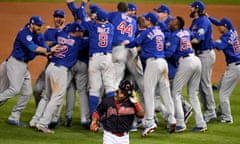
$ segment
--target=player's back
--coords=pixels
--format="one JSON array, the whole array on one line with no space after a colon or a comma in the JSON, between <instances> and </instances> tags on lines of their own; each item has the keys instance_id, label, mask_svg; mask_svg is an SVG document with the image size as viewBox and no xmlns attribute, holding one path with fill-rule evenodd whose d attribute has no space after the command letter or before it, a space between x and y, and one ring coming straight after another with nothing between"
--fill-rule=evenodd
<instances>
[{"instance_id":1,"label":"player's back","mask_svg":"<svg viewBox=\"0 0 240 144\"><path fill-rule=\"evenodd\" d=\"M117 45L121 44L124 40L129 40L130 42L134 40L136 31L137 31L137 27L136 20L131 17L126 14L128 13L115 12L113 12L109 14L109 21L113 24L115 28L113 40L113 45Z\"/></svg>"}]
</instances>

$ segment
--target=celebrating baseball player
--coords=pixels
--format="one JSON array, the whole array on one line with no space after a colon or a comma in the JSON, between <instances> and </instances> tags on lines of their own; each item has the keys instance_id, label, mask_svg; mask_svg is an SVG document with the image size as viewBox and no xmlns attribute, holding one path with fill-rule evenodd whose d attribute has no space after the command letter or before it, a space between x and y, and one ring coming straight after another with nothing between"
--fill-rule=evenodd
<instances>
[{"instance_id":1,"label":"celebrating baseball player","mask_svg":"<svg viewBox=\"0 0 240 144\"><path fill-rule=\"evenodd\" d=\"M95 132L98 130L98 122L103 115L103 118L101 119L103 126L104 130L103 139L103 144L129 144L129 130L130 130L135 116L142 118L144 117L144 112L142 107L138 101L136 95L133 91L133 86L131 81L127 80L122 80L120 83L116 96L104 98L95 111L92 116L92 120L91 124L90 129Z\"/></svg>"},{"instance_id":2,"label":"celebrating baseball player","mask_svg":"<svg viewBox=\"0 0 240 144\"><path fill-rule=\"evenodd\" d=\"M123 2L119 2L117 6L118 11L112 12L109 15L109 22L113 24L114 26L114 35L112 45L113 43L113 58L115 73L116 73L115 76L116 77L115 86L117 88L120 82L123 78L125 73L126 65L128 58L129 51L130 50L126 49L124 45L134 40L137 29L137 27L136 20L128 15L127 13L128 9L128 7L127 3Z\"/></svg>"},{"instance_id":3,"label":"celebrating baseball player","mask_svg":"<svg viewBox=\"0 0 240 144\"><path fill-rule=\"evenodd\" d=\"M201 106L198 97L198 92L201 74L201 63L198 57L194 55L191 43L191 38L193 37L192 33L188 30L184 28L184 21L182 17L178 16L169 22L169 28L172 32L168 35L168 39L166 43L166 49L165 54L166 58L172 57L176 61L178 61L179 65L175 76L173 79L172 91L172 95L175 106L177 126L176 127L176 132L181 132L186 129L186 125L184 119L184 114L181 99L182 95L181 94L183 89L186 84L187 88L189 99L194 111L196 124L196 127L192 128L192 131L206 131L207 127L202 115Z\"/></svg>"},{"instance_id":4,"label":"celebrating baseball player","mask_svg":"<svg viewBox=\"0 0 240 144\"><path fill-rule=\"evenodd\" d=\"M114 87L115 73L113 66L112 57L112 43L114 31L114 26L110 23L108 21L108 13L105 11L101 9L97 11L96 16L96 20L94 21L88 21L87 14L85 7L86 7L87 0L83 0L80 8L79 9L78 15L82 21L83 26L85 27L88 32L89 36L89 58L90 56L89 63L89 70L88 68L89 76L89 91L90 99L89 97L90 107L90 112L91 116L92 114L95 110L99 102L101 95L101 88L104 87L106 97L110 97L115 95L115 92L116 88Z\"/></svg>"},{"instance_id":5,"label":"celebrating baseball player","mask_svg":"<svg viewBox=\"0 0 240 144\"><path fill-rule=\"evenodd\" d=\"M230 96L238 81L240 77L240 45L237 32L229 18L223 18L219 21L213 17L209 17L212 23L219 27L218 28L218 29L221 34L221 37L213 43L214 48L224 53L226 60L227 67L223 75L222 76L219 87L219 95L220 105L219 109L220 117L220 122L223 123L233 123L233 120L231 112L230 100Z\"/></svg>"},{"instance_id":6,"label":"celebrating baseball player","mask_svg":"<svg viewBox=\"0 0 240 144\"><path fill-rule=\"evenodd\" d=\"M132 48L136 46L141 46L141 57L146 66L144 73L144 92L145 112L145 116L143 121L144 129L141 136L145 136L154 131L156 127L154 120L155 107L154 103L155 91L158 87L160 90L160 94L162 97L165 105L168 112L168 122L169 132L171 133L175 131L176 121L174 115L174 107L170 92L170 89L168 75L168 69L164 54L164 47L165 37L163 33L160 28L156 25L158 21L158 18L156 14L151 12L143 16L145 17L146 30L142 31L136 39L125 47ZM156 86L159 84L159 87Z\"/></svg>"},{"instance_id":7,"label":"celebrating baseball player","mask_svg":"<svg viewBox=\"0 0 240 144\"><path fill-rule=\"evenodd\" d=\"M170 30L168 28L169 23L173 18L172 14L171 16L171 11L168 5L163 4L158 7L159 8L154 8L154 10L158 16L159 23L158 24L161 28L162 31L164 31L165 38L166 40L168 39L168 35ZM172 58L168 58L167 60L168 66L168 74L170 82L170 87L172 92L172 85L173 79L176 73L178 65L178 62L176 61ZM186 123L190 117L192 113L192 106L187 102L183 96L181 96L182 103L184 112L184 117ZM165 106L161 104L159 100L154 104L156 105L156 111L159 111L161 115L165 120L168 116L166 110L164 107ZM158 96L154 97L157 99L157 98L159 99L159 97Z\"/></svg>"},{"instance_id":8,"label":"celebrating baseball player","mask_svg":"<svg viewBox=\"0 0 240 144\"><path fill-rule=\"evenodd\" d=\"M68 83L68 79L69 69L76 63L79 51L84 48L89 42L81 38L81 32L83 29L80 25L76 22L71 24L65 31L61 31L57 32L56 37L56 42L62 47L59 51L54 54L46 70L46 82L45 91L46 91L44 96L41 100L35 113L35 114L30 122L30 127L35 127L39 130L45 133L54 133L54 131L50 130L48 126L52 120L54 114L59 108L63 104L64 96Z\"/></svg>"},{"instance_id":9,"label":"celebrating baseball player","mask_svg":"<svg viewBox=\"0 0 240 144\"><path fill-rule=\"evenodd\" d=\"M64 26L65 18L65 14L63 10L58 9L53 12L53 18L54 26L52 29L51 27L46 30L44 34L44 37L46 42L48 46L52 46L56 43L55 40L55 35L57 31L63 29L65 25ZM37 79L34 85L33 93L34 95L36 105L36 107L41 99L43 91L45 87L45 68L47 67L48 63L47 63L44 69L40 74Z\"/></svg>"},{"instance_id":10,"label":"celebrating baseball player","mask_svg":"<svg viewBox=\"0 0 240 144\"><path fill-rule=\"evenodd\" d=\"M216 113L215 109L216 109L213 93L211 81L212 71L213 65L215 62L216 57L215 53L213 49L212 40L212 28L211 23L205 15L205 6L203 2L201 1L197 1L197 0L191 4L191 11L190 16L193 20L190 29L193 33L195 38L191 41L198 57L200 58L202 66L201 78L200 85L199 94L200 94L204 110L204 118L206 122L216 119Z\"/></svg>"},{"instance_id":11,"label":"celebrating baseball player","mask_svg":"<svg viewBox=\"0 0 240 144\"><path fill-rule=\"evenodd\" d=\"M34 59L37 54L40 53L46 55L46 56L50 54L50 52L54 52L59 49L58 45L50 49L45 42L42 34L40 30L44 22L39 16L32 16L29 21L24 28L19 31L15 40L13 49L6 63L6 71L9 82L9 86L5 90L0 93L0 105L4 104L8 100L16 95L20 92L21 94L18 99L17 103L13 109L11 114L8 119L8 123L13 125L22 126L26 125L20 121L21 112L25 107L28 102L30 97L32 94L32 85L30 73L28 67L28 62Z\"/></svg>"}]
</instances>

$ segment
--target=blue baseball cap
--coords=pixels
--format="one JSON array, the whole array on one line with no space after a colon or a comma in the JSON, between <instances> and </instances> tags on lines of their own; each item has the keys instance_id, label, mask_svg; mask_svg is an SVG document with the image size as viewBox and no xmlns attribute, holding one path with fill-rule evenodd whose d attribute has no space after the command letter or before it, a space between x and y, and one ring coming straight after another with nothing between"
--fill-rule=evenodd
<instances>
[{"instance_id":1,"label":"blue baseball cap","mask_svg":"<svg viewBox=\"0 0 240 144\"><path fill-rule=\"evenodd\" d=\"M149 20L152 24L156 25L158 21L158 17L155 13L151 12L150 12L146 14L143 14L143 17L147 20Z\"/></svg>"},{"instance_id":2,"label":"blue baseball cap","mask_svg":"<svg viewBox=\"0 0 240 144\"><path fill-rule=\"evenodd\" d=\"M228 29L232 29L233 27L231 20L228 18L222 18L219 23L218 25L220 26L224 26L228 28Z\"/></svg>"},{"instance_id":3,"label":"blue baseball cap","mask_svg":"<svg viewBox=\"0 0 240 144\"><path fill-rule=\"evenodd\" d=\"M90 4L89 7L91 13L97 13L97 11L101 9L98 5L92 4Z\"/></svg>"},{"instance_id":4,"label":"blue baseball cap","mask_svg":"<svg viewBox=\"0 0 240 144\"><path fill-rule=\"evenodd\" d=\"M132 3L128 3L128 11L137 11L137 9L136 5Z\"/></svg>"},{"instance_id":5,"label":"blue baseball cap","mask_svg":"<svg viewBox=\"0 0 240 144\"><path fill-rule=\"evenodd\" d=\"M57 10L55 10L53 14L54 17L58 17L59 16L63 18L65 17L65 12L63 10L59 9Z\"/></svg>"},{"instance_id":6,"label":"blue baseball cap","mask_svg":"<svg viewBox=\"0 0 240 144\"><path fill-rule=\"evenodd\" d=\"M32 16L29 21L29 24L34 24L40 26L42 26L44 23L41 17L39 16Z\"/></svg>"},{"instance_id":7,"label":"blue baseball cap","mask_svg":"<svg viewBox=\"0 0 240 144\"><path fill-rule=\"evenodd\" d=\"M205 11L205 6L203 2L198 0L197 0L191 4L190 5L191 7L198 8L203 11L204 9Z\"/></svg>"},{"instance_id":8,"label":"blue baseball cap","mask_svg":"<svg viewBox=\"0 0 240 144\"><path fill-rule=\"evenodd\" d=\"M106 10L99 9L96 14L96 19L100 21L104 21L108 20L108 12L104 11Z\"/></svg>"},{"instance_id":9,"label":"blue baseball cap","mask_svg":"<svg viewBox=\"0 0 240 144\"><path fill-rule=\"evenodd\" d=\"M80 22L74 22L70 24L67 29L67 32L79 32L83 31L83 28Z\"/></svg>"},{"instance_id":10,"label":"blue baseball cap","mask_svg":"<svg viewBox=\"0 0 240 144\"><path fill-rule=\"evenodd\" d=\"M157 8L154 8L154 10L160 13L161 12L165 13L170 14L170 10L168 6L163 4L161 5Z\"/></svg>"}]
</instances>

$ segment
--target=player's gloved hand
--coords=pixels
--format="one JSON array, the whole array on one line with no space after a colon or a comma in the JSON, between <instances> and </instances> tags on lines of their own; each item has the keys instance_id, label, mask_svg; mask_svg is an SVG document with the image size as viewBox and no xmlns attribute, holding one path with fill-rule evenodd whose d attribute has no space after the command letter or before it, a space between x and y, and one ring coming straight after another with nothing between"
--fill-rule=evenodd
<instances>
[{"instance_id":1,"label":"player's gloved hand","mask_svg":"<svg viewBox=\"0 0 240 144\"><path fill-rule=\"evenodd\" d=\"M130 101L134 104L136 104L138 101L137 95L135 90L134 92L133 90L132 96L129 97Z\"/></svg>"},{"instance_id":2,"label":"player's gloved hand","mask_svg":"<svg viewBox=\"0 0 240 144\"><path fill-rule=\"evenodd\" d=\"M97 132L98 130L98 126L97 121L92 121L90 126L90 130L94 132Z\"/></svg>"}]
</instances>

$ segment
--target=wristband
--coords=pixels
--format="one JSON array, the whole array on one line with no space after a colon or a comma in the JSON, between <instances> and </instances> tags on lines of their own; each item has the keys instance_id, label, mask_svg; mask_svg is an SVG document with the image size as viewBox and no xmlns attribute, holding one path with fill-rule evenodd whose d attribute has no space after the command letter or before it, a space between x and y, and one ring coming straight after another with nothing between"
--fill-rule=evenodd
<instances>
[{"instance_id":1,"label":"wristband","mask_svg":"<svg viewBox=\"0 0 240 144\"><path fill-rule=\"evenodd\" d=\"M142 107L140 103L138 102L139 103L135 103L135 108L137 112L142 110Z\"/></svg>"}]
</instances>

